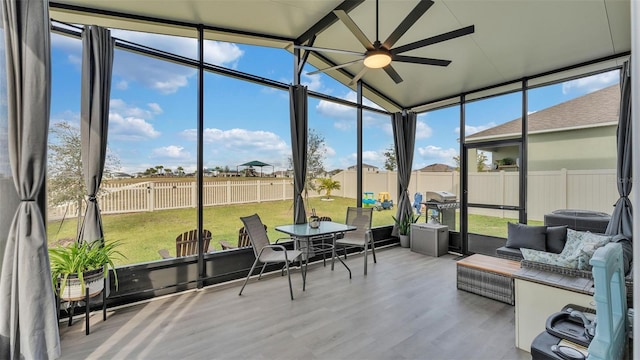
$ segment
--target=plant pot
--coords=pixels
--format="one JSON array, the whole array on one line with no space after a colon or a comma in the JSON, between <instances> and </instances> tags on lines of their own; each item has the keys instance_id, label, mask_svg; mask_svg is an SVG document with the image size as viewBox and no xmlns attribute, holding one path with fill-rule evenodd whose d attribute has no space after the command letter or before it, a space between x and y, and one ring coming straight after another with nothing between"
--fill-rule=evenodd
<instances>
[{"instance_id":1,"label":"plant pot","mask_svg":"<svg viewBox=\"0 0 640 360\"><path fill-rule=\"evenodd\" d=\"M63 291L60 295L60 299L67 301L76 301L85 299L85 292L87 288L90 290L89 297L93 297L101 293L104 288L104 268L99 268L99 269L88 271L83 273L84 285L84 292L80 280L76 274L69 274L66 281Z\"/></svg>"},{"instance_id":2,"label":"plant pot","mask_svg":"<svg viewBox=\"0 0 640 360\"><path fill-rule=\"evenodd\" d=\"M406 248L410 247L410 240L409 235L399 235L400 241L400 243L401 247Z\"/></svg>"}]
</instances>

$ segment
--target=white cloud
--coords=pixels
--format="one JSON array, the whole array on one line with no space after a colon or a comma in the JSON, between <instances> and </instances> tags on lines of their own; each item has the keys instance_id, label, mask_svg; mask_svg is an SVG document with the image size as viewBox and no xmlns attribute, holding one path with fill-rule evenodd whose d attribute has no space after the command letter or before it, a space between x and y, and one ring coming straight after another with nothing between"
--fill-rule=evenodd
<instances>
[{"instance_id":1,"label":"white cloud","mask_svg":"<svg viewBox=\"0 0 640 360\"><path fill-rule=\"evenodd\" d=\"M197 39L182 37L148 33L114 29L112 32L113 37L129 41L194 59L197 59L198 53ZM205 62L230 67L238 61L244 53L236 44L231 43L208 40L204 42L204 48Z\"/></svg>"},{"instance_id":2,"label":"white cloud","mask_svg":"<svg viewBox=\"0 0 640 360\"><path fill-rule=\"evenodd\" d=\"M356 108L325 100L321 100L316 107L319 114L336 120L334 123L334 127L341 130L346 130L355 128L356 124ZM364 127L377 127L390 134L392 133L390 122L390 117L388 116L370 112L365 112L363 118ZM342 98L355 103L357 99L357 94L354 92L350 92ZM381 109L376 104L365 98L363 101L364 105L371 107Z\"/></svg>"},{"instance_id":3,"label":"white cloud","mask_svg":"<svg viewBox=\"0 0 640 360\"><path fill-rule=\"evenodd\" d=\"M273 165L280 168L284 168L288 167L288 158L291 153L291 148L286 142L275 133L267 131L255 131L237 128L228 130L223 130L212 128L206 128L204 132L205 151L207 152L206 157L215 159L222 158L229 164L238 164L253 160L259 160ZM197 129L186 129L179 134L188 141L196 141Z\"/></svg>"},{"instance_id":4,"label":"white cloud","mask_svg":"<svg viewBox=\"0 0 640 360\"><path fill-rule=\"evenodd\" d=\"M152 157L157 158L185 159L191 159L191 154L187 151L185 151L184 147L173 145L169 145L169 146L157 148L152 150Z\"/></svg>"},{"instance_id":5,"label":"white cloud","mask_svg":"<svg viewBox=\"0 0 640 360\"><path fill-rule=\"evenodd\" d=\"M458 150L451 148L442 148L437 146L430 145L418 148L417 152L419 156L423 161L425 165L429 165L435 163L442 163L446 164L453 165L454 163L453 157L458 155ZM417 164L420 161L416 161Z\"/></svg>"},{"instance_id":6,"label":"white cloud","mask_svg":"<svg viewBox=\"0 0 640 360\"><path fill-rule=\"evenodd\" d=\"M120 81L116 83L115 87L120 90L126 90L128 87L128 82L124 80L120 80Z\"/></svg>"},{"instance_id":7,"label":"white cloud","mask_svg":"<svg viewBox=\"0 0 640 360\"><path fill-rule=\"evenodd\" d=\"M110 126L110 134L115 140L138 141L156 138L160 136L160 132L156 131L153 126L147 121L152 119L154 115L159 113L156 111L161 110L160 105L153 103L147 104L151 110L141 108L128 104L121 99L111 99L109 116Z\"/></svg>"},{"instance_id":8,"label":"white cloud","mask_svg":"<svg viewBox=\"0 0 640 360\"><path fill-rule=\"evenodd\" d=\"M372 165L380 167L380 164L384 163L384 156L381 152L377 151L363 151L363 162Z\"/></svg>"},{"instance_id":9,"label":"white cloud","mask_svg":"<svg viewBox=\"0 0 640 360\"><path fill-rule=\"evenodd\" d=\"M154 114L159 114L163 113L163 110L159 104L155 103L148 103L147 105L151 110Z\"/></svg>"},{"instance_id":10,"label":"white cloud","mask_svg":"<svg viewBox=\"0 0 640 360\"><path fill-rule=\"evenodd\" d=\"M619 82L619 70L614 70L596 75L565 82L562 85L562 90L563 94L567 94L575 90L575 91L583 93L588 93L596 91Z\"/></svg>"},{"instance_id":11,"label":"white cloud","mask_svg":"<svg viewBox=\"0 0 640 360\"><path fill-rule=\"evenodd\" d=\"M51 115L51 123L53 124L62 122L66 122L78 127L80 126L80 115L78 112L74 112L69 110L64 111L64 112L53 115Z\"/></svg>"},{"instance_id":12,"label":"white cloud","mask_svg":"<svg viewBox=\"0 0 640 360\"><path fill-rule=\"evenodd\" d=\"M121 114L110 112L109 116L110 128L110 135L112 135L114 139L118 140L133 141L139 141L160 137L160 132L156 131L151 124L140 118L130 117L123 117Z\"/></svg>"},{"instance_id":13,"label":"white cloud","mask_svg":"<svg viewBox=\"0 0 640 360\"><path fill-rule=\"evenodd\" d=\"M82 60L80 56L70 54L67 56L67 60L72 64L76 65L80 68L81 68L82 62Z\"/></svg>"},{"instance_id":14,"label":"white cloud","mask_svg":"<svg viewBox=\"0 0 640 360\"><path fill-rule=\"evenodd\" d=\"M122 51L117 53L114 62L113 74L128 82L135 81L164 94L171 94L188 85L190 78L196 75L196 70L191 68L127 52ZM121 30L112 30L112 36L147 46L194 59L197 59L197 43L196 39ZM217 65L234 68L244 53L236 44L210 41L205 41L205 61Z\"/></svg>"},{"instance_id":15,"label":"white cloud","mask_svg":"<svg viewBox=\"0 0 640 360\"><path fill-rule=\"evenodd\" d=\"M471 125L465 125L465 136L469 136L478 132L497 126L496 122L492 122L482 125L473 126ZM460 134L460 127L455 127L455 132L456 134Z\"/></svg>"},{"instance_id":16,"label":"white cloud","mask_svg":"<svg viewBox=\"0 0 640 360\"><path fill-rule=\"evenodd\" d=\"M110 99L110 111L121 114L124 117L135 117L147 120L152 119L154 115L162 113L161 107L156 103L150 103L146 105L150 108L149 109L145 109L134 106L127 104L124 100L120 99Z\"/></svg>"},{"instance_id":17,"label":"white cloud","mask_svg":"<svg viewBox=\"0 0 640 360\"><path fill-rule=\"evenodd\" d=\"M313 91L327 93L325 90L321 80L322 79L320 74L308 75L304 73L303 72L301 81L302 85L303 85L307 86L309 91Z\"/></svg>"},{"instance_id":18,"label":"white cloud","mask_svg":"<svg viewBox=\"0 0 640 360\"><path fill-rule=\"evenodd\" d=\"M418 120L416 126L416 139L425 139L430 137L434 133L433 132L432 128L423 121Z\"/></svg>"}]
</instances>

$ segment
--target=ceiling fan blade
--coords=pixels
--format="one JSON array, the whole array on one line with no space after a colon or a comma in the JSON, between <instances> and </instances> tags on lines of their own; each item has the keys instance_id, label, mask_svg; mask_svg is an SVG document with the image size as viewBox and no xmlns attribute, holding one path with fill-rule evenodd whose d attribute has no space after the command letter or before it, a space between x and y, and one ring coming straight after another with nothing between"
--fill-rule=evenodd
<instances>
[{"instance_id":1,"label":"ceiling fan blade","mask_svg":"<svg viewBox=\"0 0 640 360\"><path fill-rule=\"evenodd\" d=\"M322 52L329 52L345 54L362 56L363 54L362 52L358 52L346 50L327 48L316 47L310 46L298 45L294 45L294 48L313 51Z\"/></svg>"},{"instance_id":2,"label":"ceiling fan blade","mask_svg":"<svg viewBox=\"0 0 640 360\"><path fill-rule=\"evenodd\" d=\"M418 41L392 49L390 51L392 55L398 54L430 45L449 40L474 33L475 29L475 25L470 26L442 34Z\"/></svg>"},{"instance_id":3,"label":"ceiling fan blade","mask_svg":"<svg viewBox=\"0 0 640 360\"><path fill-rule=\"evenodd\" d=\"M357 83L358 80L366 73L369 68L365 66L348 84L348 86L352 86Z\"/></svg>"},{"instance_id":4,"label":"ceiling fan blade","mask_svg":"<svg viewBox=\"0 0 640 360\"><path fill-rule=\"evenodd\" d=\"M344 10L333 10L334 13L347 27L361 43L367 50L373 50L374 48L372 43L357 25L349 16Z\"/></svg>"},{"instance_id":5,"label":"ceiling fan blade","mask_svg":"<svg viewBox=\"0 0 640 360\"><path fill-rule=\"evenodd\" d=\"M433 1L429 0L421 0L416 6L404 19L398 26L383 43L383 47L390 49L406 31L408 31L415 23L434 3Z\"/></svg>"},{"instance_id":6,"label":"ceiling fan blade","mask_svg":"<svg viewBox=\"0 0 640 360\"><path fill-rule=\"evenodd\" d=\"M345 67L358 62L361 62L365 59L361 58L363 59L359 59L345 63L330 67L322 69L317 70L312 72L308 72L307 75L313 75L319 73L321 73Z\"/></svg>"},{"instance_id":7,"label":"ceiling fan blade","mask_svg":"<svg viewBox=\"0 0 640 360\"><path fill-rule=\"evenodd\" d=\"M451 62L450 60L435 59L418 57L411 56L397 55L393 56L393 61L409 63L422 64L438 66L442 66L444 67L448 66Z\"/></svg>"},{"instance_id":8,"label":"ceiling fan blade","mask_svg":"<svg viewBox=\"0 0 640 360\"><path fill-rule=\"evenodd\" d=\"M400 76L391 65L386 65L388 66L383 67L384 71L389 75L396 84L401 83L403 80Z\"/></svg>"}]
</instances>

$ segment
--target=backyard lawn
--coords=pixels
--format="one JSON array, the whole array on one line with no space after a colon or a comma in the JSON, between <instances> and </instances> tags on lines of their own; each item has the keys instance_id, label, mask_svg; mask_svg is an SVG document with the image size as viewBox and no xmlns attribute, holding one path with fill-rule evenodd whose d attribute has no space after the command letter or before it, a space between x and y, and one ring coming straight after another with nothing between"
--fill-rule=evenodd
<instances>
[{"instance_id":1,"label":"backyard lawn","mask_svg":"<svg viewBox=\"0 0 640 360\"><path fill-rule=\"evenodd\" d=\"M159 249L168 249L171 254L175 256L175 238L183 232L197 227L197 209L176 209L150 212L134 213L102 216L106 241L122 241L121 252L128 258L117 261L118 265L131 264L160 260ZM212 232L212 246L220 250L219 240L226 240L232 244L237 242L238 229L243 226L239 217L257 213L268 227L268 233L272 242L285 235L274 230L275 226L292 223L293 219L293 209L291 200L208 207L203 211L204 227ZM355 206L355 199L349 198L334 197L332 201L324 201L318 198L308 198L309 208L315 208L318 216L329 216L335 221L344 223L347 206ZM518 222L512 219L475 215L470 215L470 229L486 229L482 234L506 237L507 221ZM50 246L66 243L75 237L77 223L74 218L65 220L61 227L60 221L52 221L48 223L47 232ZM373 211L373 227L394 224L391 216L395 214L395 208L391 210ZM419 222L425 221L423 215Z\"/></svg>"}]
</instances>

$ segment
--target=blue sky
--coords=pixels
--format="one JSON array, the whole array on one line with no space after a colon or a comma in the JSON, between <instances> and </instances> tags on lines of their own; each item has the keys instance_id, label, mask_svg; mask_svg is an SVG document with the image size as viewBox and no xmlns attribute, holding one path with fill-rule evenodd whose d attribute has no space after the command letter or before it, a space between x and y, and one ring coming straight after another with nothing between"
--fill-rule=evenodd
<instances>
[{"instance_id":1,"label":"blue sky","mask_svg":"<svg viewBox=\"0 0 640 360\"><path fill-rule=\"evenodd\" d=\"M175 170L180 165L187 171L194 171L196 166L197 73L194 69L122 51L115 50L110 110L109 149L120 159L121 171L133 173L158 165ZM290 150L288 93L211 73L205 75L205 134L204 159L205 167L228 166L233 169L241 163L258 160L274 165L276 171L287 169ZM65 121L79 125L80 97L81 40L52 34L52 122ZM325 138L326 152L325 169L330 170L355 165L356 159L355 109L309 98L309 125ZM205 45L205 61L285 83L292 83L292 56L285 50L209 41ZM458 108L454 107L419 115L414 160L414 170L433 163L454 164L452 157L458 154ZM618 82L617 71L529 91L530 113L560 103ZM520 117L521 107L518 93L467 105L467 135ZM365 111L364 124L364 163L382 167L384 162L383 151L393 143L389 117ZM114 30L112 36L189 57L196 58L196 40L190 39ZM344 99L355 100L357 94L324 74L309 76L303 73L302 82L311 89ZM316 70L308 66L307 71Z\"/></svg>"}]
</instances>

